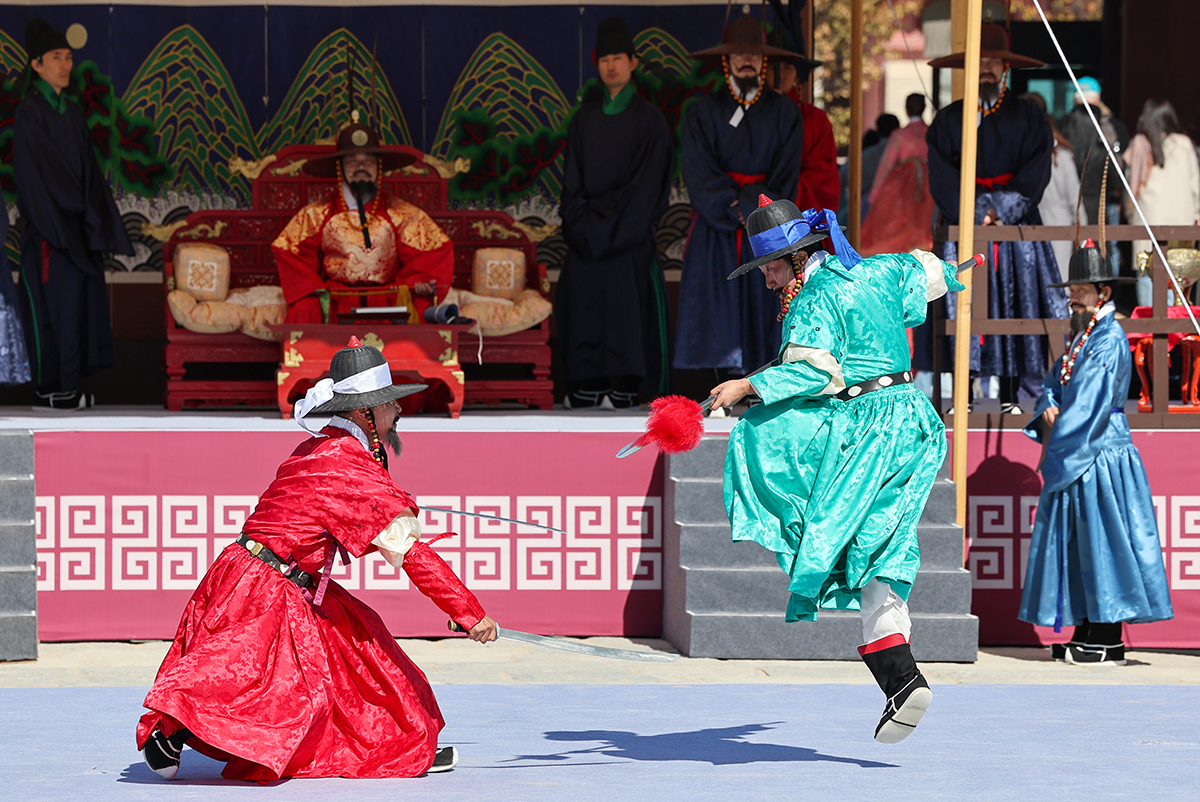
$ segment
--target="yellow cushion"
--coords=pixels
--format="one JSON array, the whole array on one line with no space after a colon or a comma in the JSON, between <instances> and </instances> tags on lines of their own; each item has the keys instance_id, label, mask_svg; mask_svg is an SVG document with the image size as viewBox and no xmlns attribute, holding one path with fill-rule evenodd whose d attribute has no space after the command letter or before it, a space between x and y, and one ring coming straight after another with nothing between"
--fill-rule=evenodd
<instances>
[{"instance_id":1,"label":"yellow cushion","mask_svg":"<svg viewBox=\"0 0 1200 802\"><path fill-rule=\"evenodd\" d=\"M476 251L475 255L472 284L474 293L485 296L503 298L515 301L525 288L526 278L525 255L523 251L509 248L481 248Z\"/></svg>"},{"instance_id":2,"label":"yellow cushion","mask_svg":"<svg viewBox=\"0 0 1200 802\"><path fill-rule=\"evenodd\" d=\"M228 293L230 277L230 265L228 252L221 246L201 242L193 243L178 244L174 253L174 268L176 289L186 291L197 301L224 301Z\"/></svg>"}]
</instances>

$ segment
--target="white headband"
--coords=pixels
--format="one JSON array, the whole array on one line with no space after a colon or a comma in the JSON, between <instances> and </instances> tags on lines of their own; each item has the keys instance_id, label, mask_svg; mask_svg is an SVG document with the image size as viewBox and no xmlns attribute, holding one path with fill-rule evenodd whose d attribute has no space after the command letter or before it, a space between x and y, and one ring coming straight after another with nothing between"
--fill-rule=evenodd
<instances>
[{"instance_id":1,"label":"white headband","mask_svg":"<svg viewBox=\"0 0 1200 802\"><path fill-rule=\"evenodd\" d=\"M293 415L301 427L315 434L320 431L307 423L305 418L311 411L333 399L335 394L360 394L392 386L391 368L385 363L353 375L336 383L330 378L324 378L307 391L306 395L294 405Z\"/></svg>"}]
</instances>

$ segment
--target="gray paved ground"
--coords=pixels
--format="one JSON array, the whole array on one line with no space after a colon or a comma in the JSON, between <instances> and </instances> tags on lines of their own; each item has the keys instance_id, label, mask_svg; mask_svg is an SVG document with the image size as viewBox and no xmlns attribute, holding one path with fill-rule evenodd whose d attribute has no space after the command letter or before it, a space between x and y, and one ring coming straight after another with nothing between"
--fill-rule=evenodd
<instances>
[{"instance_id":1,"label":"gray paved ground","mask_svg":"<svg viewBox=\"0 0 1200 802\"><path fill-rule=\"evenodd\" d=\"M647 663L602 659L504 641L482 646L457 638L437 640L403 640L399 643L435 684L786 684L873 684L869 674L861 663L837 661L783 661L692 659L684 657L669 663ZM986 648L975 664L927 663L922 666L931 684L1200 685L1200 654L1132 651L1126 667L1081 667L1052 662L1048 649L1020 648ZM168 645L165 641L144 642L42 643L38 661L0 663L0 687L149 687ZM590 638L589 643L623 648L674 651L666 641Z\"/></svg>"}]
</instances>

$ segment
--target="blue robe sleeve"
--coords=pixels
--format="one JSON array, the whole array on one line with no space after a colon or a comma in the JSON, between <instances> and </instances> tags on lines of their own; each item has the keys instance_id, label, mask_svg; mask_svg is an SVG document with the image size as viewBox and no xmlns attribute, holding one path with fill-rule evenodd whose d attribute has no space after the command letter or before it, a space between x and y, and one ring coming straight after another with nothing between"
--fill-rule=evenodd
<instances>
[{"instance_id":1,"label":"blue robe sleeve","mask_svg":"<svg viewBox=\"0 0 1200 802\"><path fill-rule=\"evenodd\" d=\"M930 191L940 213L950 225L958 223L960 196L959 157L952 128L961 125L961 102L944 109L935 117L926 134Z\"/></svg>"},{"instance_id":2,"label":"blue robe sleeve","mask_svg":"<svg viewBox=\"0 0 1200 802\"><path fill-rule=\"evenodd\" d=\"M682 172L691 206L704 220L708 225L719 230L734 231L740 227L735 202L739 200L739 188L735 181L721 169L715 148L716 132L712 130L712 115L705 113L705 107L700 103L695 103L686 117L681 146Z\"/></svg>"},{"instance_id":3,"label":"blue robe sleeve","mask_svg":"<svg viewBox=\"0 0 1200 802\"><path fill-rule=\"evenodd\" d=\"M1079 353L1071 381L1063 387L1059 415L1050 433L1042 468L1045 492L1059 492L1080 477L1097 458L1108 425L1123 367L1122 357L1128 361L1128 342L1122 337L1095 338Z\"/></svg>"},{"instance_id":4,"label":"blue robe sleeve","mask_svg":"<svg viewBox=\"0 0 1200 802\"><path fill-rule=\"evenodd\" d=\"M1047 432L1045 422L1042 416L1045 411L1051 407L1057 407L1061 409L1062 403L1061 399L1063 387L1060 380L1060 371L1062 362L1061 358L1055 361L1043 378L1043 384L1042 393L1037 402L1031 419L1023 429L1024 433L1038 443L1043 443Z\"/></svg>"}]
</instances>

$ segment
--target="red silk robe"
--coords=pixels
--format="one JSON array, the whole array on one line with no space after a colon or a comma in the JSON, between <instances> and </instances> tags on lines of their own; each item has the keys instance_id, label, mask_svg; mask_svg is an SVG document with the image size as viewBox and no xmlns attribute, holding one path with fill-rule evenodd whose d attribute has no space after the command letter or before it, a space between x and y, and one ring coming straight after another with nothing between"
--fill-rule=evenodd
<instances>
[{"instance_id":1,"label":"red silk robe","mask_svg":"<svg viewBox=\"0 0 1200 802\"><path fill-rule=\"evenodd\" d=\"M331 580L318 613L295 585L235 542L218 555L185 608L178 631L144 704L149 709L136 728L139 750L156 726L169 735L184 726L194 734L188 745L226 764L224 777L265 782L287 777L400 777L421 775L431 766L444 721L425 675L403 652L376 613ZM329 426L318 436L303 442L283 464L242 531L313 575L321 571L333 537L357 558L377 549L371 542L398 514L417 506L352 434ZM469 629L486 615L476 598L428 546L418 541L407 552L402 566L416 587L454 620Z\"/></svg>"},{"instance_id":2,"label":"red silk robe","mask_svg":"<svg viewBox=\"0 0 1200 802\"><path fill-rule=\"evenodd\" d=\"M349 209L340 188L332 200L310 204L299 211L272 244L288 309L286 322L301 323L336 322L336 312L348 312L358 307L397 305L396 287L405 286L410 290L419 282L436 282L436 293L442 297L452 284L454 260L452 243L425 212L409 203L381 192L365 207L372 249L366 249L357 210ZM430 304L429 297L413 297L418 321ZM329 293L329 315L328 320L320 302L322 293Z\"/></svg>"}]
</instances>

